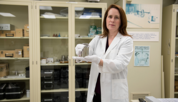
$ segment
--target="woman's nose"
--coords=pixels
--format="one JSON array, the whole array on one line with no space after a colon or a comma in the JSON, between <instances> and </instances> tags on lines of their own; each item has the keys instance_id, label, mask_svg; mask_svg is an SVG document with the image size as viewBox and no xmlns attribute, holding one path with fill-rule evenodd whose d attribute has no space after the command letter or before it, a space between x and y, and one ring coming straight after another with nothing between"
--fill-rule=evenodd
<instances>
[{"instance_id":1,"label":"woman's nose","mask_svg":"<svg viewBox=\"0 0 178 102\"><path fill-rule=\"evenodd\" d=\"M111 18L111 21L114 22L114 18Z\"/></svg>"}]
</instances>

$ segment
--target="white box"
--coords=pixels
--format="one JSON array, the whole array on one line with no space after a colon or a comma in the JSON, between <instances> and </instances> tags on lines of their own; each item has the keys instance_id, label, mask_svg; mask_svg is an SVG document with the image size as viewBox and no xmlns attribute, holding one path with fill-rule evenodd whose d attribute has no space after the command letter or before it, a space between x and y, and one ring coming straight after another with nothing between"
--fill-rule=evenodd
<instances>
[{"instance_id":1,"label":"white box","mask_svg":"<svg viewBox=\"0 0 178 102\"><path fill-rule=\"evenodd\" d=\"M53 63L53 58L47 58L46 61L46 63Z\"/></svg>"}]
</instances>

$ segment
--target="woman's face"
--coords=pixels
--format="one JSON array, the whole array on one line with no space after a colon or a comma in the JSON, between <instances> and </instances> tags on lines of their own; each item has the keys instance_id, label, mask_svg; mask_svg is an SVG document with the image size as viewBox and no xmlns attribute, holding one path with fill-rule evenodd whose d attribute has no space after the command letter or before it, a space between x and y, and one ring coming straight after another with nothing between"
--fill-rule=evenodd
<instances>
[{"instance_id":1,"label":"woman's face","mask_svg":"<svg viewBox=\"0 0 178 102\"><path fill-rule=\"evenodd\" d=\"M108 14L106 20L106 24L109 31L110 32L117 32L119 28L121 23L120 14L118 10L114 8L111 8L108 12Z\"/></svg>"}]
</instances>

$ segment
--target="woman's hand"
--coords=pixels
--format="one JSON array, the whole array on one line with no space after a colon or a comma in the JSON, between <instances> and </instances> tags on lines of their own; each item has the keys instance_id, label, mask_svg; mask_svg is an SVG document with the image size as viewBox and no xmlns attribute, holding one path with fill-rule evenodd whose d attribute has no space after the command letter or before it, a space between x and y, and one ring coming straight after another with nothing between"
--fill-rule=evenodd
<instances>
[{"instance_id":1,"label":"woman's hand","mask_svg":"<svg viewBox=\"0 0 178 102\"><path fill-rule=\"evenodd\" d=\"M74 56L73 59L78 60L90 62L98 64L101 66L103 65L103 60L99 57L95 55L91 55L91 56L82 57L78 57Z\"/></svg>"},{"instance_id":2,"label":"woman's hand","mask_svg":"<svg viewBox=\"0 0 178 102\"><path fill-rule=\"evenodd\" d=\"M77 55L78 55L82 52L82 48L83 49L85 45L81 44L77 44L75 48L76 54Z\"/></svg>"},{"instance_id":3,"label":"woman's hand","mask_svg":"<svg viewBox=\"0 0 178 102\"><path fill-rule=\"evenodd\" d=\"M95 55L90 55L92 56L88 56L84 57L85 60L89 62L92 62L98 64L100 63L101 58L99 58L99 57Z\"/></svg>"}]
</instances>

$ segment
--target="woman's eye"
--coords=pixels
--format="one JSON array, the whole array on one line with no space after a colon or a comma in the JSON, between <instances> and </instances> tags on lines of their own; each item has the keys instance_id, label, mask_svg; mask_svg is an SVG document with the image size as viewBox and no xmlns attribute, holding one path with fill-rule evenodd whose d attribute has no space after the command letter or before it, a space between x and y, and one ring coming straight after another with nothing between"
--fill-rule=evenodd
<instances>
[{"instance_id":1,"label":"woman's eye","mask_svg":"<svg viewBox=\"0 0 178 102\"><path fill-rule=\"evenodd\" d=\"M119 19L119 17L115 17L115 19Z\"/></svg>"},{"instance_id":2,"label":"woman's eye","mask_svg":"<svg viewBox=\"0 0 178 102\"><path fill-rule=\"evenodd\" d=\"M112 16L109 16L109 18L112 18Z\"/></svg>"}]
</instances>

